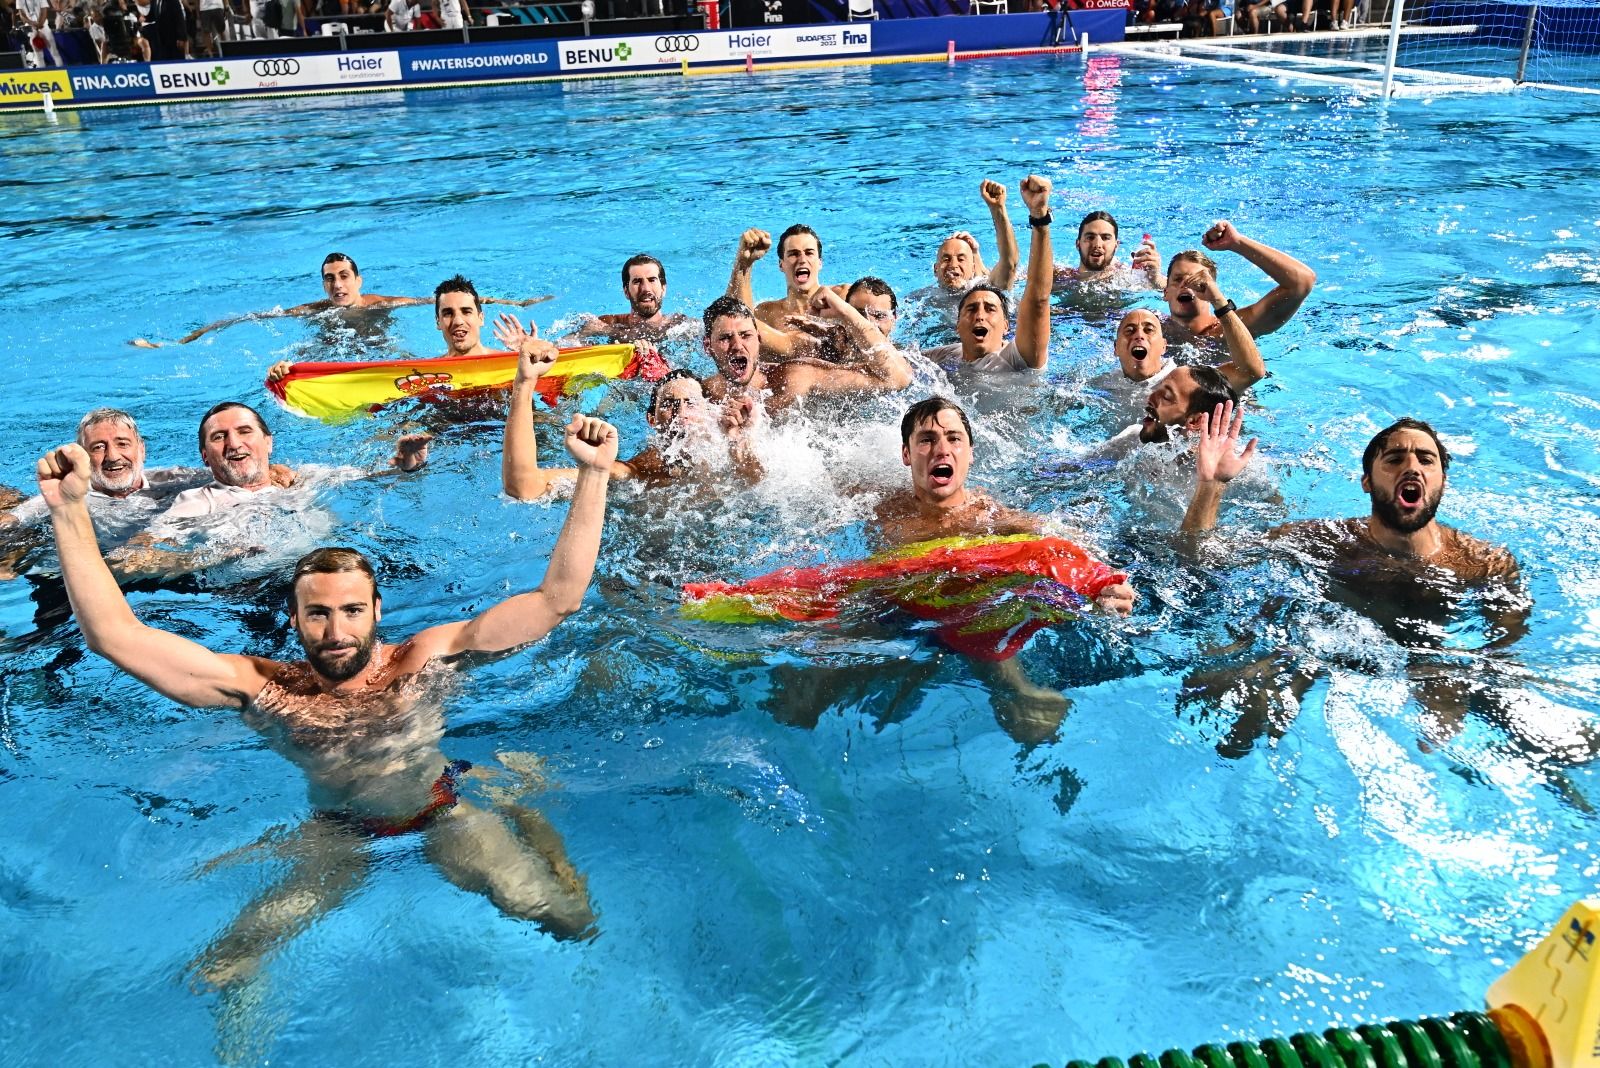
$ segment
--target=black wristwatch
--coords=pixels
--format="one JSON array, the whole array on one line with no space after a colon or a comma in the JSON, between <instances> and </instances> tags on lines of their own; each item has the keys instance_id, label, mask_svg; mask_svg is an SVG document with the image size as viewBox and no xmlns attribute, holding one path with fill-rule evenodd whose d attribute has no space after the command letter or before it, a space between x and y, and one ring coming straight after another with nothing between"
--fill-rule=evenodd
<instances>
[{"instance_id":1,"label":"black wristwatch","mask_svg":"<svg viewBox=\"0 0 1600 1068\"><path fill-rule=\"evenodd\" d=\"M1030 216L1028 220L1031 227L1038 228L1042 228L1050 226L1053 221L1053 213L1048 209L1042 216L1036 217Z\"/></svg>"},{"instance_id":2,"label":"black wristwatch","mask_svg":"<svg viewBox=\"0 0 1600 1068\"><path fill-rule=\"evenodd\" d=\"M1235 301L1230 299L1223 304L1214 309L1215 316L1219 318L1223 315L1231 312L1237 314L1238 309Z\"/></svg>"}]
</instances>

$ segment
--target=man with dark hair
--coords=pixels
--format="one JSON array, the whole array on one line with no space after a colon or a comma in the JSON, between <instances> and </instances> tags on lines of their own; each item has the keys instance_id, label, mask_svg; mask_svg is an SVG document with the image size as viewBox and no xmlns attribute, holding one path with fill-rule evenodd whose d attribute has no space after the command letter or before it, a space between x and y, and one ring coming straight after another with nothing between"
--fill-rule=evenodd
<instances>
[{"instance_id":1,"label":"man with dark hair","mask_svg":"<svg viewBox=\"0 0 1600 1068\"><path fill-rule=\"evenodd\" d=\"M980 195L989 210L997 247L995 265L991 268L985 266L977 238L968 231L957 231L938 244L933 265L934 285L917 290L907 297L908 305L929 316L936 317L940 326L953 322L960 298L974 284L987 284L1002 292L1009 292L1014 285L1019 265L1019 248L1006 207L1006 190L1003 184L986 178L980 185Z\"/></svg>"},{"instance_id":2,"label":"man with dark hair","mask_svg":"<svg viewBox=\"0 0 1600 1068\"><path fill-rule=\"evenodd\" d=\"M660 486L687 477L708 478L725 469L752 483L762 476L762 466L749 447L748 431L754 414L755 399L744 396L724 405L720 415L708 400L700 380L690 370L681 368L668 372L653 388L645 418L654 434L652 442L629 460L613 460L609 469L612 479L641 481L647 487ZM526 337L522 342L503 438L502 489L507 495L520 500L535 500L548 494L554 486L577 478L576 468L540 468L532 414L537 380L554 362L558 350L548 342Z\"/></svg>"},{"instance_id":3,"label":"man with dark hair","mask_svg":"<svg viewBox=\"0 0 1600 1068\"><path fill-rule=\"evenodd\" d=\"M957 307L956 330L959 342L925 350L923 355L952 374L959 370L986 372L1041 371L1046 367L1050 337L1050 281L1052 265L1051 232L1053 217L1049 204L1052 183L1046 178L1030 174L1019 184L1022 197L1029 213L1030 241L1027 281L1019 306L1014 340L1006 340L1012 323L1007 293L989 284L974 285L962 295Z\"/></svg>"},{"instance_id":4,"label":"man with dark hair","mask_svg":"<svg viewBox=\"0 0 1600 1068\"><path fill-rule=\"evenodd\" d=\"M177 343L186 345L207 333L243 322L283 317L312 317L335 311L347 325L373 326L372 314L403 307L426 305L429 299L420 297L388 296L362 293L363 279L355 261L347 254L335 251L325 256L320 271L326 299L309 302L284 309L280 308L225 318L197 329L179 339ZM523 307L549 300L550 296L520 301L484 297L482 303L499 304ZM137 347L159 348L163 343L137 338L129 343Z\"/></svg>"},{"instance_id":5,"label":"man with dark hair","mask_svg":"<svg viewBox=\"0 0 1600 1068\"><path fill-rule=\"evenodd\" d=\"M660 261L652 255L640 253L628 258L622 266L622 290L630 305L630 311L625 314L610 314L587 317L578 334L585 338L604 338L617 343L659 342L671 331L681 328L690 321L682 313L664 314L663 303L667 288L667 273Z\"/></svg>"},{"instance_id":6,"label":"man with dark hair","mask_svg":"<svg viewBox=\"0 0 1600 1068\"><path fill-rule=\"evenodd\" d=\"M864 361L854 366L843 366L821 359L798 357L765 366L759 360L763 337L772 334L743 302L725 295L714 300L704 313L704 347L719 372L705 384L708 397L719 403L743 395L760 398L767 413L777 413L812 395L876 393L903 389L913 381L909 364L889 343L876 324L862 312L875 295L866 288L856 291L860 305L847 301L831 288L821 288L813 295L818 316L833 320L851 350L860 353Z\"/></svg>"},{"instance_id":7,"label":"man with dark hair","mask_svg":"<svg viewBox=\"0 0 1600 1068\"><path fill-rule=\"evenodd\" d=\"M786 295L781 299L755 304L750 279L751 270L773 245L768 231L749 229L742 233L726 295L753 307L757 320L774 329L783 330L790 318L807 314L813 298L821 286L822 244L819 236L808 226L796 223L781 234L777 244L778 262L786 280Z\"/></svg>"},{"instance_id":8,"label":"man with dark hair","mask_svg":"<svg viewBox=\"0 0 1600 1068\"><path fill-rule=\"evenodd\" d=\"M318 551L297 564L289 593L289 619L306 657L294 663L212 651L186 638L143 624L135 617L98 549L85 504L91 463L81 447L69 443L38 461L39 490L48 503L70 604L89 648L164 696L189 707L233 707L305 773L316 815L302 826L289 873L262 896L200 958L202 978L222 988L248 979L271 950L349 894L370 863L368 845L373 839L414 832L426 837L426 855L454 884L487 895L504 913L536 923L560 938L585 937L594 918L581 882L549 839L551 829L528 810L509 813L518 825L515 833L500 816L460 799L456 786L464 765L446 760L439 748L445 721L428 680L474 656L507 654L539 640L582 605L598 552L616 433L601 420L576 415L567 429L567 445L582 465L572 503L540 585L464 620L431 627L394 646L377 639L382 606L370 564L352 550Z\"/></svg>"},{"instance_id":9,"label":"man with dark hair","mask_svg":"<svg viewBox=\"0 0 1600 1068\"><path fill-rule=\"evenodd\" d=\"M1452 458L1435 430L1425 422L1404 417L1377 433L1363 451L1361 488L1369 495L1369 515L1345 519L1290 522L1268 531L1268 538L1288 544L1330 582L1329 594L1367 616L1406 652L1413 691L1429 714L1431 734L1451 734L1473 703L1495 697L1483 675L1495 661L1479 655L1470 674L1439 658L1447 633L1459 652L1459 621L1465 606L1474 609L1488 624L1483 651L1493 653L1517 641L1526 631L1531 602L1522 589L1516 560L1510 552L1436 521ZM1214 697L1243 688L1232 702L1242 713L1222 746L1231 756L1244 752L1261 732L1283 733L1305 693L1324 668L1311 650L1275 650L1239 671L1204 672L1196 677L1195 693ZM1256 451L1254 439L1238 452L1243 416L1225 403L1217 406L1198 434L1195 490L1182 526L1186 532L1201 533L1215 526L1224 489L1249 463Z\"/></svg>"},{"instance_id":10,"label":"man with dark hair","mask_svg":"<svg viewBox=\"0 0 1600 1068\"><path fill-rule=\"evenodd\" d=\"M1235 252L1265 272L1275 285L1260 299L1236 311L1253 338L1263 337L1282 327L1299 309L1317 281L1313 270L1294 257L1242 235L1225 219L1214 224L1201 238L1206 250ZM1164 330L1173 343L1204 337L1213 339L1223 335L1219 319L1204 306L1205 296L1194 284L1204 274L1215 280L1218 276L1216 262L1199 250L1186 250L1175 255L1169 265L1163 295L1170 309Z\"/></svg>"},{"instance_id":11,"label":"man with dark hair","mask_svg":"<svg viewBox=\"0 0 1600 1068\"><path fill-rule=\"evenodd\" d=\"M1120 244L1120 231L1116 220L1109 212L1097 210L1087 213L1080 223L1075 244L1080 263L1072 267L1054 267L1054 283L1056 288L1091 282L1117 282L1129 287L1136 283L1143 288L1161 288L1160 262L1154 241L1147 234L1133 257L1131 267L1117 262L1115 257Z\"/></svg>"}]
</instances>

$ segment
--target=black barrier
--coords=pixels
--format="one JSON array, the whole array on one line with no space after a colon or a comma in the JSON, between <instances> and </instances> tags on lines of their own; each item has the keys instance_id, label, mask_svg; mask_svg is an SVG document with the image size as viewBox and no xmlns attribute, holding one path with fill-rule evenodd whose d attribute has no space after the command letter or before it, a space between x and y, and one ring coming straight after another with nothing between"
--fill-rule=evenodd
<instances>
[{"instance_id":1,"label":"black barrier","mask_svg":"<svg viewBox=\"0 0 1600 1068\"><path fill-rule=\"evenodd\" d=\"M0 52L0 70L21 70L26 69L22 52Z\"/></svg>"},{"instance_id":2,"label":"black barrier","mask_svg":"<svg viewBox=\"0 0 1600 1068\"><path fill-rule=\"evenodd\" d=\"M263 56L331 53L342 51L339 37L320 37L282 37L268 40L262 39L221 42L223 58L231 58Z\"/></svg>"},{"instance_id":3,"label":"black barrier","mask_svg":"<svg viewBox=\"0 0 1600 1068\"><path fill-rule=\"evenodd\" d=\"M482 43L527 40L546 40L560 38L569 38L582 34L581 24L566 23L544 24L503 24L496 26L474 26L470 32L472 43Z\"/></svg>"},{"instance_id":4,"label":"black barrier","mask_svg":"<svg viewBox=\"0 0 1600 1068\"><path fill-rule=\"evenodd\" d=\"M704 29L704 22L699 16L694 17L636 18L594 20L590 24L590 36L623 36L681 32ZM575 37L582 33L582 25L573 27Z\"/></svg>"}]
</instances>

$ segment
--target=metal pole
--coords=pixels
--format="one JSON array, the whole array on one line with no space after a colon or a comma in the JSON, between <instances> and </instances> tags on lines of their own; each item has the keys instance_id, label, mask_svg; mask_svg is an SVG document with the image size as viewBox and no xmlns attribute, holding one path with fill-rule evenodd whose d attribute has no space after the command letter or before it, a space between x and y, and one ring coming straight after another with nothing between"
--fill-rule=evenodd
<instances>
[{"instance_id":1,"label":"metal pole","mask_svg":"<svg viewBox=\"0 0 1600 1068\"><path fill-rule=\"evenodd\" d=\"M1397 53L1399 36L1404 0L1393 0L1392 14L1382 88L1382 99L1389 100L1392 89L1393 75Z\"/></svg>"},{"instance_id":2,"label":"metal pole","mask_svg":"<svg viewBox=\"0 0 1600 1068\"><path fill-rule=\"evenodd\" d=\"M1529 10L1518 63L1514 81L1519 84L1523 82L1533 36L1540 7L1535 3Z\"/></svg>"}]
</instances>

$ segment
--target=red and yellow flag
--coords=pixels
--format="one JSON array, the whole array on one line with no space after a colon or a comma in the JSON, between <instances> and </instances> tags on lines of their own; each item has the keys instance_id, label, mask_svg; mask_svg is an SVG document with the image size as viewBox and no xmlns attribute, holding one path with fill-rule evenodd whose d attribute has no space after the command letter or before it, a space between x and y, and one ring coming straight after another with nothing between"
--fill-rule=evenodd
<instances>
[{"instance_id":1,"label":"red and yellow flag","mask_svg":"<svg viewBox=\"0 0 1600 1068\"><path fill-rule=\"evenodd\" d=\"M388 361L296 363L285 377L267 380L266 388L294 413L333 422L376 410L387 404L408 398L436 402L467 394L510 387L514 379L518 360L516 352L497 352L472 356ZM539 378L536 391L552 405L561 394L574 394L602 379L640 377L652 382L665 374L666 366L650 349L642 359L631 344L608 344L562 349L552 368Z\"/></svg>"}]
</instances>

